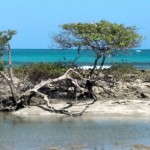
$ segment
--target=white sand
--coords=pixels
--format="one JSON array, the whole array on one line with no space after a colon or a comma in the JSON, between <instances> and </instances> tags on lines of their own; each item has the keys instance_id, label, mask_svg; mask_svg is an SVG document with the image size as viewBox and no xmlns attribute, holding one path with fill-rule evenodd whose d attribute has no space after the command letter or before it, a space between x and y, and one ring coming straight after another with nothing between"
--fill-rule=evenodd
<instances>
[{"instance_id":1,"label":"white sand","mask_svg":"<svg viewBox=\"0 0 150 150\"><path fill-rule=\"evenodd\" d=\"M146 115L150 116L150 100L144 100L146 101L140 100L120 100L116 101L110 100L106 100L108 101L98 101L96 102L87 109L84 113L84 115ZM36 106L31 106L12 113L12 114L17 115L62 115L60 114L52 113L41 108ZM85 104L84 106L83 103L79 103L80 106L74 106L69 109L69 111L74 112L76 112L85 108ZM61 103L59 104L53 104L53 107L58 108L56 109L61 108L67 106L67 104L65 103Z\"/></svg>"}]
</instances>

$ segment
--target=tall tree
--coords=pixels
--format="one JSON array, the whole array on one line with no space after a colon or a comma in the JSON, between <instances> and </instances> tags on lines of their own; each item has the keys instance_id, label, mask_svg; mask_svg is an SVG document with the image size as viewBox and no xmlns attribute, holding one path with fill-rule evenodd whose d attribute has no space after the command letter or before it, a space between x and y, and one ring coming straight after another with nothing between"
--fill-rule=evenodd
<instances>
[{"instance_id":1,"label":"tall tree","mask_svg":"<svg viewBox=\"0 0 150 150\"><path fill-rule=\"evenodd\" d=\"M0 54L1 56L5 54L4 53L6 50L8 53L8 57L9 71L9 75L11 79L13 75L12 67L11 52L10 43L9 43L13 36L14 35L16 34L16 31L12 30L6 30L8 31L4 31L0 32Z\"/></svg>"},{"instance_id":2,"label":"tall tree","mask_svg":"<svg viewBox=\"0 0 150 150\"><path fill-rule=\"evenodd\" d=\"M112 23L108 21L104 20L99 21L101 22L93 23L80 23L82 22L76 23L64 24L61 26L62 32L61 32L56 35L55 34L54 41L60 46L65 49L76 48L79 50L83 48L85 49L92 50L96 55L92 71L91 69L90 75L93 75L92 74L95 69L97 65L99 60L101 59L101 64L99 70L99 72L102 68L105 62L105 60L108 54L110 55L113 51L114 50L124 50L139 46L140 43L142 39L141 35L137 33L137 30L135 26L126 26L122 24Z\"/></svg>"}]
</instances>

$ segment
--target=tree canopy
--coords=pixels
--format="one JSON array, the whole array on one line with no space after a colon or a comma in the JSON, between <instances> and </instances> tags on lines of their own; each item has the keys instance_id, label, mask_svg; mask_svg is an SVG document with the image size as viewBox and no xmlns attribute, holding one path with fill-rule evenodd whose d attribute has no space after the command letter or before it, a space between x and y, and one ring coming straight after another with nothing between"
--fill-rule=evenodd
<instances>
[{"instance_id":1,"label":"tree canopy","mask_svg":"<svg viewBox=\"0 0 150 150\"><path fill-rule=\"evenodd\" d=\"M8 30L6 31L0 31L0 55L1 57L4 53L6 49L8 49L9 42L12 38L14 34L15 36L16 32L15 30Z\"/></svg>"},{"instance_id":2,"label":"tree canopy","mask_svg":"<svg viewBox=\"0 0 150 150\"><path fill-rule=\"evenodd\" d=\"M65 49L76 48L79 50L82 48L92 50L95 52L96 56L94 64L93 70L95 69L99 59L102 58L101 67L104 65L105 57L106 59L107 54L111 54L112 50L121 50L128 49L136 47L138 47L142 39L141 35L137 33L137 30L135 26L126 26L123 24L112 23L108 21L104 20L99 21L101 22L93 23L84 23L78 22L80 23L74 23L64 24L61 26L62 32L58 33L54 38L55 42L60 46Z\"/></svg>"},{"instance_id":3,"label":"tree canopy","mask_svg":"<svg viewBox=\"0 0 150 150\"><path fill-rule=\"evenodd\" d=\"M3 56L5 51L9 52L8 53L8 62L9 66L8 64L9 75L12 80L13 73L12 68L11 51L11 50L9 42L12 38L14 34L15 36L16 32L15 30L6 30L8 31L4 31L0 32L0 56ZM3 60L2 61L3 63Z\"/></svg>"}]
</instances>

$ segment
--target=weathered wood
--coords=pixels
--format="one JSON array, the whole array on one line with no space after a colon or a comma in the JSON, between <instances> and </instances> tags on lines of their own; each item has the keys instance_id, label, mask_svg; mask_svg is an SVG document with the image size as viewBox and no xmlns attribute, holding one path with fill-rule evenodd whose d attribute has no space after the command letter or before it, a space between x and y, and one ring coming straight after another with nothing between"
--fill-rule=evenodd
<instances>
[{"instance_id":1,"label":"weathered wood","mask_svg":"<svg viewBox=\"0 0 150 150\"><path fill-rule=\"evenodd\" d=\"M33 88L28 90L23 93L17 93L17 89L16 91L13 81L12 83L11 75L9 78L8 76L3 73L5 72L0 72L0 74L7 82L11 90L12 97L14 98L15 103L13 107L6 108L2 108L5 109L10 110L10 111L15 109L18 108L18 107L21 103L23 107L25 107L29 104L26 102L31 100L29 99L34 95L38 96L42 98L42 100L44 100L49 111L51 112L63 114L70 116L78 116L82 115L89 106L90 105L85 103L85 105L84 109L78 112L74 113L68 111L69 108L74 106L77 104L75 103L70 104L65 108L58 109L53 107L49 100L48 95L40 91L40 89L46 86L51 84L60 82L65 81L67 82L69 80L73 86L74 88L76 102L77 100L77 90L82 94L90 92L88 88L84 87L81 87L78 82L78 80L71 77L71 73L73 73L77 75L82 81L87 81L87 79L84 79L78 72L73 69L68 69L63 75L59 77L54 79L50 79L43 81L42 81L38 84L33 87Z\"/></svg>"}]
</instances>

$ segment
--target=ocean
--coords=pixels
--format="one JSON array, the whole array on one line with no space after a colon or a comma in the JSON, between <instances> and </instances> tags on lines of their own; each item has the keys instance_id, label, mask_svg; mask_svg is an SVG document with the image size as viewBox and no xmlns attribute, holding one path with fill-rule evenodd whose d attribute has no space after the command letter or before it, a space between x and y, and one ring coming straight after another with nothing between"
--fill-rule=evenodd
<instances>
[{"instance_id":1,"label":"ocean","mask_svg":"<svg viewBox=\"0 0 150 150\"><path fill-rule=\"evenodd\" d=\"M12 49L12 60L14 65L19 65L31 63L42 62L69 62L74 61L75 58L79 57L76 62L77 65L82 66L92 66L95 58L95 54L91 51L87 50L81 50L80 52L80 56L78 55L78 51L75 49L70 50L52 49ZM115 54L114 56L108 56L106 60L105 66L110 66L112 62L114 63L123 62L130 63L132 64L139 69L150 69L150 49L143 49L141 50L129 50L125 52ZM6 58L4 59L7 59L7 56L5 55ZM99 63L100 65L100 60Z\"/></svg>"}]
</instances>

